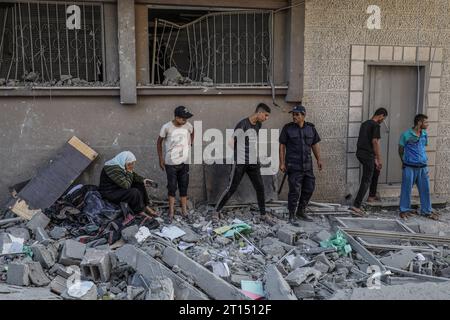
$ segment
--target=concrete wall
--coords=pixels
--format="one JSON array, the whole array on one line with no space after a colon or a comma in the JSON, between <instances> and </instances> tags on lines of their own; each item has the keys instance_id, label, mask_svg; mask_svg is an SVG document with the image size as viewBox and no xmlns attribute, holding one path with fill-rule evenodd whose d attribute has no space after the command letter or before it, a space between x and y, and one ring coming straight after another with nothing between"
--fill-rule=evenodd
<instances>
[{"instance_id":1,"label":"concrete wall","mask_svg":"<svg viewBox=\"0 0 450 320\"><path fill-rule=\"evenodd\" d=\"M118 97L1 97L0 102L1 115L0 154L2 168L0 178L0 203L5 201L7 194L7 187L30 178L55 155L60 147L75 134L98 152L99 156L82 176L82 182L97 184L104 162L123 150L130 150L137 155L137 171L157 181L160 185L158 196L166 196L166 175L160 169L157 155L156 142L161 126L173 118L173 109L181 103L189 107L194 116L191 121L203 120L203 131L209 128L232 129L238 121L252 113L259 102L264 102L271 106L271 96L235 96L140 96L136 106L125 106L120 104ZM189 194L196 201L203 200L203 172L200 165L192 165L191 170L191 180ZM291 118L288 114L274 107L272 117L263 127L270 128L279 128Z\"/></svg>"},{"instance_id":2,"label":"concrete wall","mask_svg":"<svg viewBox=\"0 0 450 320\"><path fill-rule=\"evenodd\" d=\"M326 151L325 163L333 167L319 181L319 192L325 199L329 193L341 197L348 191L354 191L358 184L358 176L346 166L355 159L347 158L347 151L353 151L356 140L353 136L354 126L348 125L349 120L354 122L353 106L362 107L363 89L349 83L352 75L358 75L353 81L362 81L365 75L355 70L366 65L370 60L383 61L383 55L390 50L407 53L398 60L408 59L414 64L418 59L431 67L430 57L435 57L435 72L430 72L434 89L429 90L425 108L430 116L431 130L435 136L435 146L429 148L431 164L435 173L432 177L435 194L450 197L450 104L450 59L449 55L450 41L450 14L448 1L434 0L425 1L405 0L306 0L304 101L312 113L311 120L315 122L321 135L329 139L323 146ZM365 24L370 15L365 12L369 5L378 5L381 9L382 22L380 30L368 30ZM426 58L431 49L436 48L436 53ZM395 56L384 62L390 65ZM363 57L355 58L351 53L354 45L354 55ZM344 187L345 180L349 184ZM408 57L412 53L414 58Z\"/></svg>"}]
</instances>

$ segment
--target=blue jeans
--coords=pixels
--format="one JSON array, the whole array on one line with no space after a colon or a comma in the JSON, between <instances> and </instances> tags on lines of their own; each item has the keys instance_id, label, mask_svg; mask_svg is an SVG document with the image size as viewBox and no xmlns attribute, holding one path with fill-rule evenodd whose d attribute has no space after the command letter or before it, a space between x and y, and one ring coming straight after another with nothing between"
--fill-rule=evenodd
<instances>
[{"instance_id":1,"label":"blue jeans","mask_svg":"<svg viewBox=\"0 0 450 320\"><path fill-rule=\"evenodd\" d=\"M403 170L400 200L400 212L406 212L411 211L411 194L414 184L416 184L420 195L421 211L421 215L430 215L432 211L430 190L430 186L427 167L421 168L417 168L405 166Z\"/></svg>"}]
</instances>

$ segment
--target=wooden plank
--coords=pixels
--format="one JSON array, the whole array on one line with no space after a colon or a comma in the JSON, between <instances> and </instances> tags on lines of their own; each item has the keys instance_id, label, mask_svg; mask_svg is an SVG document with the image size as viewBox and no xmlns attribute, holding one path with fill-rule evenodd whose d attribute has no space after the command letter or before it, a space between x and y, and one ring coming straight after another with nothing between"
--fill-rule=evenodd
<instances>
[{"instance_id":1,"label":"wooden plank","mask_svg":"<svg viewBox=\"0 0 450 320\"><path fill-rule=\"evenodd\" d=\"M9 207L11 211L24 218L29 220L36 213L36 209L44 209L50 207L70 186L97 156L98 154L75 136L63 146L58 154L18 193L17 198Z\"/></svg>"}]
</instances>

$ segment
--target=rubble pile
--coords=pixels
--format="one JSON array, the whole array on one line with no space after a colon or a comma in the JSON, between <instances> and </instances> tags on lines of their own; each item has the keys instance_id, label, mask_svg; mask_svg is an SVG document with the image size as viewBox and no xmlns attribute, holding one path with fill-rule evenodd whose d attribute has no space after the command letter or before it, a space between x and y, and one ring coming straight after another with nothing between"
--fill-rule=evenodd
<instances>
[{"instance_id":1,"label":"rubble pile","mask_svg":"<svg viewBox=\"0 0 450 320\"><path fill-rule=\"evenodd\" d=\"M214 81L210 78L206 76L202 76L200 77L202 81L195 81L187 77L183 77L176 67L171 67L164 71L163 76L164 74L164 79L161 85L168 86L200 86L209 87L214 86Z\"/></svg>"},{"instance_id":2,"label":"rubble pile","mask_svg":"<svg viewBox=\"0 0 450 320\"><path fill-rule=\"evenodd\" d=\"M411 239L393 240L348 235L355 231L348 225L359 223L363 220L373 226L371 232L377 232L377 223L387 226L400 223L395 219L363 218L348 218L347 207L336 205L312 204L308 209L315 222L303 222L301 228L288 224L284 202L278 201L268 204L268 210L277 220L273 227L258 220L253 205L237 205L224 207L224 217L218 225L214 225L208 216L212 208L206 205L194 207L190 203L189 219L176 215L172 225L165 224L162 216L150 223L136 218L121 226L120 208L111 207L106 203L95 216L91 208L95 190L85 185L82 198L77 192L67 193L50 208L36 212L29 222L7 211L0 214L0 299L28 299L104 300L245 299L331 299L345 292L378 285L387 287L424 282L442 282L450 279L450 252L443 231L436 238L437 245L413 240L421 233L411 233ZM167 203L154 200L153 207L164 214Z\"/></svg>"},{"instance_id":3,"label":"rubble pile","mask_svg":"<svg viewBox=\"0 0 450 320\"><path fill-rule=\"evenodd\" d=\"M37 87L119 87L119 81L87 81L76 77L71 75L61 75L59 79L55 79L51 81L43 81L39 73L33 72L29 72L24 75L22 79L13 79L7 80L3 78L0 78L0 87L24 87L28 88Z\"/></svg>"}]
</instances>

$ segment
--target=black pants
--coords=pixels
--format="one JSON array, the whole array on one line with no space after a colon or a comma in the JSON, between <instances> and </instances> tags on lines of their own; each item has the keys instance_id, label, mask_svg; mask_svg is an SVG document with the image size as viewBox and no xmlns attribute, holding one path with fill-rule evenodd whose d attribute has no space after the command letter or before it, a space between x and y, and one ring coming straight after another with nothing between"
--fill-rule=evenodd
<instances>
[{"instance_id":1,"label":"black pants","mask_svg":"<svg viewBox=\"0 0 450 320\"><path fill-rule=\"evenodd\" d=\"M297 170L289 170L288 173L289 193L288 194L288 209L290 213L295 213L299 210L306 208L312 196L315 189L315 177L312 170L305 171Z\"/></svg>"},{"instance_id":2,"label":"black pants","mask_svg":"<svg viewBox=\"0 0 450 320\"><path fill-rule=\"evenodd\" d=\"M376 169L375 163L374 159L366 159L358 157L359 162L363 165L363 173L358 193L354 201L354 205L356 208L360 208L363 200L369 189L370 189L369 195L374 197L376 196L378 180L380 173L380 171Z\"/></svg>"},{"instance_id":3,"label":"black pants","mask_svg":"<svg viewBox=\"0 0 450 320\"><path fill-rule=\"evenodd\" d=\"M177 187L179 191L180 197L186 197L187 195L189 180L189 164L182 164L178 165L165 165L165 169L167 177L167 181L168 195L175 198L177 189Z\"/></svg>"},{"instance_id":4,"label":"black pants","mask_svg":"<svg viewBox=\"0 0 450 320\"><path fill-rule=\"evenodd\" d=\"M136 214L144 211L145 206L149 205L149 200L147 192L144 183L133 183L129 189L124 189L117 186L117 189L113 190L104 191L100 191L103 198L111 202L119 205L122 201L123 202L127 203L132 211Z\"/></svg>"},{"instance_id":5,"label":"black pants","mask_svg":"<svg viewBox=\"0 0 450 320\"><path fill-rule=\"evenodd\" d=\"M230 176L229 185L220 198L216 206L215 210L220 211L237 189L245 173L247 174L256 192L257 199L259 208L261 215L265 215L265 197L263 180L260 171L260 165L256 164L233 164L232 172Z\"/></svg>"}]
</instances>

